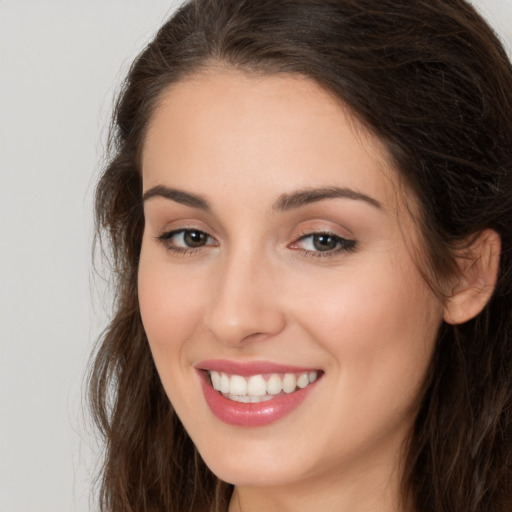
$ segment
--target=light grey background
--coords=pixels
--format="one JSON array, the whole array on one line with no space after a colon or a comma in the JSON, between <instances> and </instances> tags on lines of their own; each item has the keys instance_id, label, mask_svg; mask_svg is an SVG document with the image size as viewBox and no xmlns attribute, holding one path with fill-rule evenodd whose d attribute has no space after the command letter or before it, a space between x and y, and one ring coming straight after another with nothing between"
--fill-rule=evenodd
<instances>
[{"instance_id":1,"label":"light grey background","mask_svg":"<svg viewBox=\"0 0 512 512\"><path fill-rule=\"evenodd\" d=\"M166 14L177 4L179 0L0 0L0 512L66 512L96 510L89 496L97 459L98 447L83 410L82 385L88 356L106 316L100 292L90 292L92 227L91 208L92 189L100 166L113 95L131 60L155 31ZM497 29L512 54L512 0L474 0L476 4Z\"/></svg>"}]
</instances>

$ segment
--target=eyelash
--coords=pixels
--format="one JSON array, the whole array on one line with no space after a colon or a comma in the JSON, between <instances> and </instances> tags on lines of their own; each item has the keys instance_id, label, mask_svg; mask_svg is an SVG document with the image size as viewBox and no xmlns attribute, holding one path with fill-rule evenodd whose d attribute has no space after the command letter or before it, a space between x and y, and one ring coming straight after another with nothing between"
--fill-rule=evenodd
<instances>
[{"instance_id":1,"label":"eyelash","mask_svg":"<svg viewBox=\"0 0 512 512\"><path fill-rule=\"evenodd\" d=\"M333 233L326 231L314 231L302 234L296 241L292 243L290 247L295 249L301 254L307 257L316 258L320 258L333 257L341 253L354 251L356 247L356 241L342 237ZM336 243L336 248L324 251L295 248L293 246L306 239L316 237L329 237Z\"/></svg>"},{"instance_id":2,"label":"eyelash","mask_svg":"<svg viewBox=\"0 0 512 512\"><path fill-rule=\"evenodd\" d=\"M306 257L317 258L321 258L332 257L341 253L354 251L356 247L356 241L348 239L327 231L314 231L300 235L289 247L295 250ZM181 229L173 230L162 234L155 238L163 244L166 249L180 256L186 256L196 254L203 251L206 247L219 245L212 237L202 230L190 228L183 228ZM324 251L319 250L303 249L294 246L303 241L315 237L327 237L333 240L337 244L335 248ZM206 237L206 244L195 247L180 247L172 243L172 238L178 235L184 237L188 234L195 234ZM208 241L214 241L215 243L208 243Z\"/></svg>"},{"instance_id":3,"label":"eyelash","mask_svg":"<svg viewBox=\"0 0 512 512\"><path fill-rule=\"evenodd\" d=\"M178 229L166 232L156 238L163 244L166 249L179 255L184 256L195 254L205 249L205 247L219 245L217 244L208 244L208 240L215 240L207 233L199 229L187 228ZM172 238L178 235L186 236L187 233L190 234L194 233L206 236L207 244L196 247L180 247L172 243Z\"/></svg>"}]
</instances>

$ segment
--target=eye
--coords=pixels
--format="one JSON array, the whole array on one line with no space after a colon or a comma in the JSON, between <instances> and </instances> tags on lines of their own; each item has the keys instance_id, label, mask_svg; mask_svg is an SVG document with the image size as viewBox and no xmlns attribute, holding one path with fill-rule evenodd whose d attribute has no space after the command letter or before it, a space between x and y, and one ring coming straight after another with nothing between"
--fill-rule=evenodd
<instances>
[{"instance_id":1,"label":"eye","mask_svg":"<svg viewBox=\"0 0 512 512\"><path fill-rule=\"evenodd\" d=\"M356 244L355 240L350 240L328 232L317 232L308 234L302 236L290 246L293 249L298 249L311 256L327 256L338 253L342 251L346 251L353 250Z\"/></svg>"},{"instance_id":2,"label":"eye","mask_svg":"<svg viewBox=\"0 0 512 512\"><path fill-rule=\"evenodd\" d=\"M180 229L165 233L157 237L168 249L176 252L183 253L200 249L207 246L216 246L217 244L213 238L205 232L197 229Z\"/></svg>"}]
</instances>

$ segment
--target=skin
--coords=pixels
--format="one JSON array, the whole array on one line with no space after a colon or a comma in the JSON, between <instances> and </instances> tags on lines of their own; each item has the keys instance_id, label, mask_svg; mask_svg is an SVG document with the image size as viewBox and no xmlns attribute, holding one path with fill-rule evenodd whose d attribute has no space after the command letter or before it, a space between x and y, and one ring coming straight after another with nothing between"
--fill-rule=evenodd
<instances>
[{"instance_id":1,"label":"skin","mask_svg":"<svg viewBox=\"0 0 512 512\"><path fill-rule=\"evenodd\" d=\"M229 511L351 511L401 511L399 496L401 454L414 418L417 395L426 373L444 311L443 305L422 279L410 249L418 244L416 229L398 198L399 180L380 141L362 128L341 104L310 79L288 75L255 77L224 69L200 73L174 85L164 93L148 128L142 159L144 192L161 185L200 196L210 204L208 210L157 195L144 201L145 225L139 269L139 298L143 322L162 383L176 411L208 466L222 479L236 485ZM323 370L314 390L297 409L273 424L254 428L231 426L217 419L206 404L195 364L210 358L240 361L269 361ZM274 206L286 194L327 187L345 188L374 200L340 197L320 200L281 211ZM310 234L326 232L356 242L352 250L318 251ZM198 230L207 234L204 246L188 249L179 230ZM169 232L176 233L163 241L158 237Z\"/></svg>"}]
</instances>

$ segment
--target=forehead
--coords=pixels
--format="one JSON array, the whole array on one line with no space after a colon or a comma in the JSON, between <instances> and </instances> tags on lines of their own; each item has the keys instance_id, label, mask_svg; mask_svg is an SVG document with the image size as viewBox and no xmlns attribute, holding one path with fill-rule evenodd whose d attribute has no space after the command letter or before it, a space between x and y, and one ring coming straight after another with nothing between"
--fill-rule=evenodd
<instances>
[{"instance_id":1,"label":"forehead","mask_svg":"<svg viewBox=\"0 0 512 512\"><path fill-rule=\"evenodd\" d=\"M231 184L230 190L237 185L246 193L260 190L263 184L271 191L324 186L347 186L365 194L376 196L383 205L395 205L399 180L384 146L378 138L365 129L341 102L311 79L297 75L276 75L254 76L231 70L201 72L173 85L163 92L149 125L142 153L142 162L144 189L163 183L204 192L222 182Z\"/></svg>"}]
</instances>

